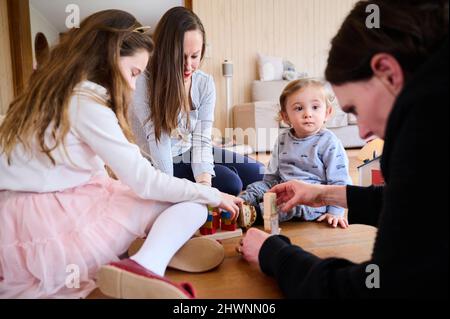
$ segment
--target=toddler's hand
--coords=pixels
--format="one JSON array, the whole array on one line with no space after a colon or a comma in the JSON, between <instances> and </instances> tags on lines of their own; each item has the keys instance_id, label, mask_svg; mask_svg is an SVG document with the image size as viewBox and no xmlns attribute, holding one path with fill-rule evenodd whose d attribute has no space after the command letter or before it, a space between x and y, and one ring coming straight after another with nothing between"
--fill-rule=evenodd
<instances>
[{"instance_id":1,"label":"toddler's hand","mask_svg":"<svg viewBox=\"0 0 450 319\"><path fill-rule=\"evenodd\" d=\"M348 221L346 217L344 216L337 216L327 213L325 214L324 214L317 219L317 222L321 222L325 220L329 223L328 224L335 228L339 224L340 227L345 229L346 228L348 227Z\"/></svg>"}]
</instances>

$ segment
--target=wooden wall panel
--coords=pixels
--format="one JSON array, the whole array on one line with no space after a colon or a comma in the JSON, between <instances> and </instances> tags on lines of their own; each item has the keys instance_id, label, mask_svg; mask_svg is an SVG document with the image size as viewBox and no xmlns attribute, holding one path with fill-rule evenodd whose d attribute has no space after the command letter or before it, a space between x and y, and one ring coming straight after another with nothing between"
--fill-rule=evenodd
<instances>
[{"instance_id":1,"label":"wooden wall panel","mask_svg":"<svg viewBox=\"0 0 450 319\"><path fill-rule=\"evenodd\" d=\"M214 76L217 92L216 117L215 126L224 132L225 127L230 125L231 112L226 109L225 80L221 71L221 65L224 59L231 59L234 65L233 88L233 105L251 101L251 81L258 79L257 62L257 53L282 57L294 63L299 71L307 72L311 76L322 77L326 64L329 42L356 0L192 0L192 9L201 18L206 30L207 42L210 48L210 55L205 58L202 67L204 71Z\"/></svg>"},{"instance_id":2,"label":"wooden wall panel","mask_svg":"<svg viewBox=\"0 0 450 319\"><path fill-rule=\"evenodd\" d=\"M184 0L184 6L187 8L192 10L192 0Z\"/></svg>"}]
</instances>

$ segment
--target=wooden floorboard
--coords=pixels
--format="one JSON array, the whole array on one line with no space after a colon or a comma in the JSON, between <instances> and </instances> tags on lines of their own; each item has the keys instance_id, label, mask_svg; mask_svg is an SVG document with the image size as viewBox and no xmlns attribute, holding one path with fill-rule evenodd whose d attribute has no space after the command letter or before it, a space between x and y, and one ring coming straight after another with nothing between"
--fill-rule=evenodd
<instances>
[{"instance_id":1,"label":"wooden floorboard","mask_svg":"<svg viewBox=\"0 0 450 319\"><path fill-rule=\"evenodd\" d=\"M240 238L222 240L225 251L225 260L219 267L206 273L194 274L168 269L166 276L176 282L190 282L196 290L198 298L211 299L249 299L282 298L283 296L275 281L259 271L258 266L248 264L235 250ZM281 224L281 233L291 238L292 243L299 245L304 249L324 258L329 257L339 257L348 259L354 262L361 262L370 259L377 228L365 225L350 225L348 229L332 228L323 223L309 222L287 222ZM106 298L97 290L91 294L89 298Z\"/></svg>"}]
</instances>

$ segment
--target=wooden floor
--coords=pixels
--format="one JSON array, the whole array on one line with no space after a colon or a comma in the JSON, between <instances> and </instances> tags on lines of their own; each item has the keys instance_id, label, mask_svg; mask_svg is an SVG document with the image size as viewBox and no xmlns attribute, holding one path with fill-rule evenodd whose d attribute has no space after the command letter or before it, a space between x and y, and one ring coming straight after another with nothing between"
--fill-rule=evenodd
<instances>
[{"instance_id":1,"label":"wooden floor","mask_svg":"<svg viewBox=\"0 0 450 319\"><path fill-rule=\"evenodd\" d=\"M282 294L274 280L262 274L256 266L249 265L235 250L240 238L222 240L225 250L225 260L220 266L212 271L200 274L191 274L168 269L166 276L176 282L191 282L197 291L198 298L240 298L244 299L251 298L281 298ZM376 232L374 227L363 225L350 225L349 229L331 228L324 223L291 222L281 223L281 233L289 237L293 243L299 245L304 249L313 253L320 257L343 257L355 262L361 262L370 258ZM347 150L350 164L349 171L355 185L358 178L357 168L361 163L357 158L358 150ZM252 156L267 165L271 154L259 154ZM95 290L88 298L106 298L99 290Z\"/></svg>"},{"instance_id":2,"label":"wooden floor","mask_svg":"<svg viewBox=\"0 0 450 319\"><path fill-rule=\"evenodd\" d=\"M244 260L235 250L240 238L222 240L225 251L225 259L221 265L215 269L206 273L194 274L168 269L166 273L167 277L176 282L190 282L194 287L197 293L197 297L203 299L250 299L283 298L282 294L276 282L271 278L260 272L257 266L251 265ZM348 259L354 262L362 262L370 258L376 233L376 228L365 225L350 225L348 229L332 228L323 223L307 222L286 222L281 225L281 233L289 237L294 244L299 245L304 249L320 257L339 257ZM88 298L106 298L96 289Z\"/></svg>"},{"instance_id":3,"label":"wooden floor","mask_svg":"<svg viewBox=\"0 0 450 319\"><path fill-rule=\"evenodd\" d=\"M263 298L281 298L282 294L274 280L260 272L257 266L249 265L240 255L236 253L235 248L238 244L239 238L224 241L226 256L225 261L215 270L202 274L190 274L169 270L166 276L175 281L187 281L193 283L199 298L236 298L240 299ZM282 233L290 238L293 243L299 245L304 249L322 257L343 257L355 262L361 262L369 259L371 255L376 229L372 227L363 225L353 225L348 229L333 229L322 223L288 222L281 225Z\"/></svg>"}]
</instances>

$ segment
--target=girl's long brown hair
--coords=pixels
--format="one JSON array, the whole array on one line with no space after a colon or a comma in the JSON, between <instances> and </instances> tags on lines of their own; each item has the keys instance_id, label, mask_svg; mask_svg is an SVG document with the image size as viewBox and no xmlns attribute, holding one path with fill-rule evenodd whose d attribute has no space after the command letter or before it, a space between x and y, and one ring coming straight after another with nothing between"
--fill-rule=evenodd
<instances>
[{"instance_id":1,"label":"girl's long brown hair","mask_svg":"<svg viewBox=\"0 0 450 319\"><path fill-rule=\"evenodd\" d=\"M62 37L61 42L51 50L49 58L34 72L27 89L11 103L0 129L0 147L10 162L13 149L19 143L23 144L26 150L30 150L30 142L36 138L41 151L55 164L51 152L61 144L64 146L64 139L70 129L68 106L75 87L84 80L92 81L106 88L110 96L105 105L113 110L126 137L131 141L133 140L127 117L127 111L130 100L131 91L119 68L119 58L125 56L131 56L140 50L153 51L153 43L151 37L140 29L141 25L131 14L118 10L105 10L94 14L85 19L77 29L72 29ZM45 134L49 128L53 141L49 146L45 140Z\"/></svg>"},{"instance_id":2,"label":"girl's long brown hair","mask_svg":"<svg viewBox=\"0 0 450 319\"><path fill-rule=\"evenodd\" d=\"M148 82L149 94L149 105L151 113L150 120L154 123L155 136L158 141L163 132L170 134L172 130L176 128L178 116L185 101L185 94L183 73L184 65L184 51L183 47L184 39L184 34L188 31L198 30L203 35L203 42L201 56L203 58L205 50L205 33L203 25L200 19L190 10L183 7L174 7L165 13L157 25L153 38L155 42L155 49L149 65L149 78Z\"/></svg>"}]
</instances>

